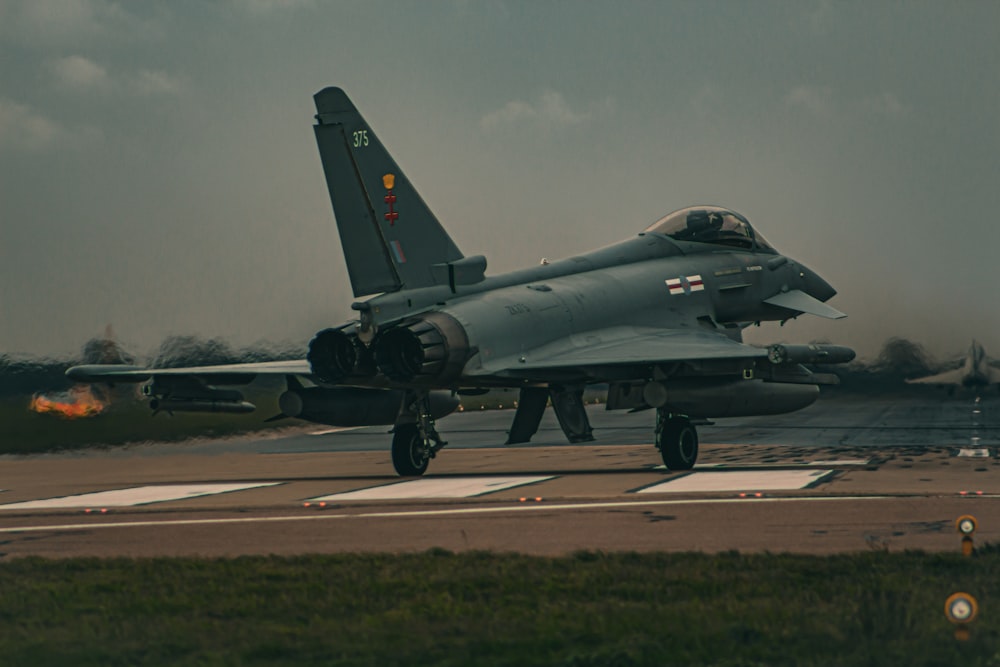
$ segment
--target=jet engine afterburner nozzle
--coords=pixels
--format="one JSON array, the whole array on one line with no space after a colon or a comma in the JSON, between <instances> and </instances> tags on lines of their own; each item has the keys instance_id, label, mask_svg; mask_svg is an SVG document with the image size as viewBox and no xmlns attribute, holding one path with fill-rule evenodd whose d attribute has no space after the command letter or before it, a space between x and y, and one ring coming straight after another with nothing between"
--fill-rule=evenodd
<instances>
[{"instance_id":1,"label":"jet engine afterburner nozzle","mask_svg":"<svg viewBox=\"0 0 1000 667\"><path fill-rule=\"evenodd\" d=\"M343 330L330 328L318 332L309 344L309 349L307 357L311 370L320 380L331 383L339 383L354 372L357 362L358 355L354 342Z\"/></svg>"},{"instance_id":2,"label":"jet engine afterburner nozzle","mask_svg":"<svg viewBox=\"0 0 1000 667\"><path fill-rule=\"evenodd\" d=\"M459 375L468 357L469 345L467 333L458 321L446 313L434 312L413 320L405 321L394 328L383 331L373 344L375 362L379 370L390 380L404 382L423 379L441 381L446 381Z\"/></svg>"}]
</instances>

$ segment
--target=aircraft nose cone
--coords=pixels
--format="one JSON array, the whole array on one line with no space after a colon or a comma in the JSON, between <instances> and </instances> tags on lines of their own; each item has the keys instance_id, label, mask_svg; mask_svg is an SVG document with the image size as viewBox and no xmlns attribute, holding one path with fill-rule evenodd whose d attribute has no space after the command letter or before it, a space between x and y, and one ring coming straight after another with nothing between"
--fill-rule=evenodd
<instances>
[{"instance_id":1,"label":"aircraft nose cone","mask_svg":"<svg viewBox=\"0 0 1000 667\"><path fill-rule=\"evenodd\" d=\"M837 292L832 286L812 270L800 264L799 266L800 278L802 282L801 290L820 301L825 302L834 296Z\"/></svg>"}]
</instances>

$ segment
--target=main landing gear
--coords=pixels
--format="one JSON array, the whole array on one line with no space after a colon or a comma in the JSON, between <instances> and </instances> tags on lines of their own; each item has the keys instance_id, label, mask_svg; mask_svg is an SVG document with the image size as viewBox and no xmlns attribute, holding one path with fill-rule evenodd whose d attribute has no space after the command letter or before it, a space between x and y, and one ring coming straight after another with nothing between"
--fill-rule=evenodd
<instances>
[{"instance_id":1,"label":"main landing gear","mask_svg":"<svg viewBox=\"0 0 1000 667\"><path fill-rule=\"evenodd\" d=\"M435 457L437 452L447 444L440 437L435 428L435 423L430 411L429 395L424 392L415 395L409 391L404 399L404 406L393 429L392 460L396 472L401 476L421 476L426 471L430 460Z\"/></svg>"},{"instance_id":2,"label":"main landing gear","mask_svg":"<svg viewBox=\"0 0 1000 667\"><path fill-rule=\"evenodd\" d=\"M698 437L696 429L687 417L672 414L661 409L657 409L657 417L655 433L655 443L668 470L691 470L695 464L698 454Z\"/></svg>"}]
</instances>

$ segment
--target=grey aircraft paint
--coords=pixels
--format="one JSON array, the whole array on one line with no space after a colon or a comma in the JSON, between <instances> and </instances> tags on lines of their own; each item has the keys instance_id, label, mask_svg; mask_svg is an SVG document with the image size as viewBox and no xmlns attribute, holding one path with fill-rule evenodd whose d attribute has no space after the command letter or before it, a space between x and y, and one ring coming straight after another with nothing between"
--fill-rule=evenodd
<instances>
[{"instance_id":1,"label":"grey aircraft paint","mask_svg":"<svg viewBox=\"0 0 1000 667\"><path fill-rule=\"evenodd\" d=\"M716 417L792 412L814 402L819 385L836 379L809 371L803 364L848 362L855 356L851 349L830 345L786 345L763 348L742 344L743 328L764 321L784 321L805 313L836 319L845 316L825 303L837 293L818 274L776 251L742 215L717 206L694 206L671 213L632 238L589 253L501 275L485 276L486 257L463 255L343 91L329 87L316 94L316 138L355 297L373 296L353 303L357 318L315 334L306 360L198 368L152 369L110 365L74 367L67 373L77 381L145 381L155 410L246 411L248 404L237 390L219 387L245 384L261 373L286 375L289 389L280 402L288 415L329 423L366 421L395 424L391 458L400 475L420 475L443 445L433 421L455 409L454 392L473 392L496 386L520 388L520 400L508 442L526 442L535 433L548 400L570 442L594 439L581 398L586 384L608 384L608 409L656 410L655 440L669 469L691 469L698 455L696 421ZM354 409L334 409L333 402L351 404Z\"/></svg>"}]
</instances>

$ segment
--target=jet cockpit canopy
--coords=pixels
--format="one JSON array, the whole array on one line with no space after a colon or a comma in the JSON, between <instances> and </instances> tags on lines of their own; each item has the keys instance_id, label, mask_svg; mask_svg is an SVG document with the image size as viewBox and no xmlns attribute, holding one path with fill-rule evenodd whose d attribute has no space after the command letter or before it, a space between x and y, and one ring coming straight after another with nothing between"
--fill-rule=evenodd
<instances>
[{"instance_id":1,"label":"jet cockpit canopy","mask_svg":"<svg viewBox=\"0 0 1000 667\"><path fill-rule=\"evenodd\" d=\"M772 253L776 252L763 236L754 230L748 219L736 212L716 206L693 206L670 213L647 228L644 232L664 235L678 241L708 243L757 250Z\"/></svg>"}]
</instances>

